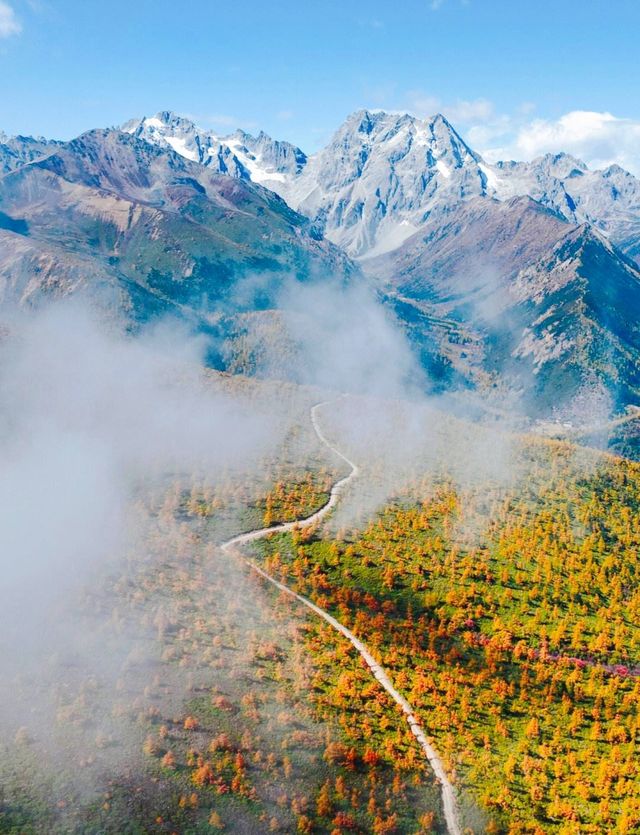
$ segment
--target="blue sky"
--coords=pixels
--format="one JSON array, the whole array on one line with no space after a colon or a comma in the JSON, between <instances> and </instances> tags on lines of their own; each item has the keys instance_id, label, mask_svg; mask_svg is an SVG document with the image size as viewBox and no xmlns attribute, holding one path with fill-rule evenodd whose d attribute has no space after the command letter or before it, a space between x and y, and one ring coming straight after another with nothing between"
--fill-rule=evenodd
<instances>
[{"instance_id":1,"label":"blue sky","mask_svg":"<svg viewBox=\"0 0 640 835\"><path fill-rule=\"evenodd\" d=\"M0 130L68 138L92 127L117 124L133 116L148 115L165 108L193 116L202 125L225 133L237 126L261 129L311 150L321 146L349 112L362 107L408 110L423 116L441 109L474 145L489 155L528 156L559 142L593 161L608 161L614 151L630 168L637 164L635 148L640 146L640 62L637 58L640 6L638 0L373 0L286 0L225 2L189 0L0 0Z\"/></svg>"}]
</instances>

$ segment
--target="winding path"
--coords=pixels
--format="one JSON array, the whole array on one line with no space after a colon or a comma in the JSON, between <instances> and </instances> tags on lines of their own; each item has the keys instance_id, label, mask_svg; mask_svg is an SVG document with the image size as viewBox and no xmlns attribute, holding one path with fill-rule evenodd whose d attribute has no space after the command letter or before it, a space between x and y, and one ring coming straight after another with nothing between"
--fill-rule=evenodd
<instances>
[{"instance_id":1,"label":"winding path","mask_svg":"<svg viewBox=\"0 0 640 835\"><path fill-rule=\"evenodd\" d=\"M331 615L308 599L290 589L247 558L241 558L254 571L285 594L295 599L318 615L349 640L368 666L379 683L403 711L411 731L420 745L430 765L440 784L445 821L449 835L462 835L454 789L446 774L442 761L428 740L409 703L394 687L387 673L358 638ZM326 438L319 425L317 416L320 409L332 401L324 401L314 405L310 412L311 421L315 432L320 441L352 468L350 473L332 485L327 503L309 517L239 534L221 544L222 551L227 553L248 543L265 537L273 533L290 531L298 527L312 525L326 516L337 503L341 492L359 473L359 467L331 444Z\"/></svg>"}]
</instances>

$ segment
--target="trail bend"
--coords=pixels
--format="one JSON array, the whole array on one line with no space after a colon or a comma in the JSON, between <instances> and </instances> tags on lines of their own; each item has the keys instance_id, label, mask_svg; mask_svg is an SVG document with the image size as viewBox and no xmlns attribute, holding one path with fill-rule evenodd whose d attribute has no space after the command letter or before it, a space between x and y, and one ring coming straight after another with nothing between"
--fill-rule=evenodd
<instances>
[{"instance_id":1,"label":"trail bend","mask_svg":"<svg viewBox=\"0 0 640 835\"><path fill-rule=\"evenodd\" d=\"M323 609L277 580L249 559L241 555L244 562L255 572L271 584L309 609L328 623L351 643L365 662L378 682L404 713L408 725L426 757L440 785L444 816L449 835L462 835L462 831L454 788L447 776L441 759L427 738L410 704L394 687L389 676L369 651L365 644L335 618ZM242 533L227 540L220 545L222 551L228 553L233 550L239 551L242 546L275 533L291 531L296 528L312 525L326 517L337 504L340 494L360 472L358 466L328 441L319 424L317 412L334 401L322 401L311 407L310 416L313 428L320 441L351 468L349 474L335 482L331 487L328 500L323 506L308 517Z\"/></svg>"}]
</instances>

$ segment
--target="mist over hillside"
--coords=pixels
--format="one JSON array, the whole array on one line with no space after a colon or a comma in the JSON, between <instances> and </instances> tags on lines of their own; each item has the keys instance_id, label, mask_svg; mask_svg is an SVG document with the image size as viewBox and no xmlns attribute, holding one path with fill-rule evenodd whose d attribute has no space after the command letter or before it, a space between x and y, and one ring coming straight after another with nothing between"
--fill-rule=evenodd
<instances>
[{"instance_id":1,"label":"mist over hillside","mask_svg":"<svg viewBox=\"0 0 640 835\"><path fill-rule=\"evenodd\" d=\"M210 3L0 0L0 748L0 835L640 835L640 136L638 40L640 4L443 0Z\"/></svg>"},{"instance_id":2,"label":"mist over hillside","mask_svg":"<svg viewBox=\"0 0 640 835\"><path fill-rule=\"evenodd\" d=\"M595 171L569 154L548 154L528 162L487 162L445 118L360 109L314 155L261 132L213 133L170 111L87 132L68 142L1 135L0 146L0 546L2 577L0 833L328 832L594 832L620 818L630 833L639 822L633 700L638 678L636 611L637 465L586 446L638 457L640 390L640 183L618 165Z\"/></svg>"},{"instance_id":3,"label":"mist over hillside","mask_svg":"<svg viewBox=\"0 0 640 835\"><path fill-rule=\"evenodd\" d=\"M217 368L303 380L295 367L297 325L286 310L290 283L363 287L396 320L421 368L412 384L424 392L450 392L534 419L567 419L585 428L638 403L638 336L633 311L639 302L640 272L633 258L636 236L632 219L640 216L640 189L634 177L618 167L596 172L565 154L525 164L485 162L442 115L422 121L408 115L361 111L350 116L323 150L311 156L285 142L240 131L222 137L199 128L191 120L165 112L126 123L121 130L95 130L67 144L16 138L1 146L6 174L0 179L0 267L5 305L38 306L48 299L80 294L135 327L170 314L208 336L207 362ZM335 313L358 318L355 307L348 304ZM572 403L594 401L582 414Z\"/></svg>"}]
</instances>

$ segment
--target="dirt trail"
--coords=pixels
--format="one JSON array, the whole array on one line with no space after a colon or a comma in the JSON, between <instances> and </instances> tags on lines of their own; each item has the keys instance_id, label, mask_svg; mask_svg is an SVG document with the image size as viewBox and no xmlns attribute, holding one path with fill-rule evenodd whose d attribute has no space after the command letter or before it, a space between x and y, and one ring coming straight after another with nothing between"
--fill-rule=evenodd
<instances>
[{"instance_id":1,"label":"dirt trail","mask_svg":"<svg viewBox=\"0 0 640 835\"><path fill-rule=\"evenodd\" d=\"M348 639L363 659L379 683L403 711L411 731L420 745L430 765L440 784L443 808L448 834L453 835L462 835L454 789L446 774L442 761L428 740L409 703L394 687L388 675L362 642L349 630L327 612L274 578L246 557L241 558L254 571L281 591L310 609ZM243 545L277 532L284 532L314 524L324 518L337 503L341 492L359 473L359 467L328 441L318 423L318 411L332 401L325 401L312 406L310 413L311 421L316 434L322 443L351 467L350 473L333 484L327 503L309 517L239 534L221 544L222 551L239 550Z\"/></svg>"}]
</instances>

